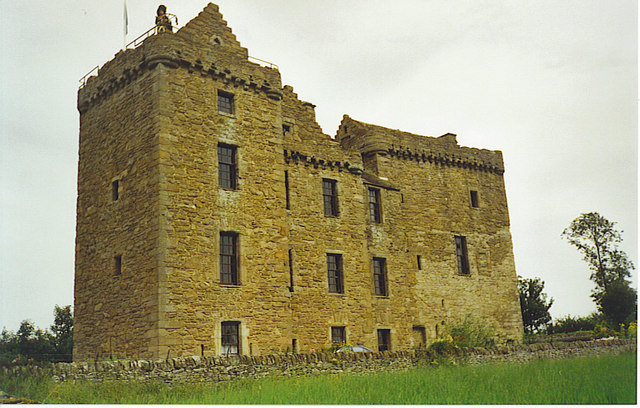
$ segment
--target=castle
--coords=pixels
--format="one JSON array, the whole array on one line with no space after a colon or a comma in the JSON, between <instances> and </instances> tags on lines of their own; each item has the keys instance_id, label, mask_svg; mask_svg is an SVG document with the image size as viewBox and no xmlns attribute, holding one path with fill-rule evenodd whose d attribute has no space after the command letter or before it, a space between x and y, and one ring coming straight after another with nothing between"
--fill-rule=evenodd
<instances>
[{"instance_id":1,"label":"castle","mask_svg":"<svg viewBox=\"0 0 640 408\"><path fill-rule=\"evenodd\" d=\"M216 5L211 4L177 32L164 32L148 37L138 47L121 51L80 88L77 102L80 118L75 288L74 361L103 356L157 358L191 355L264 354L286 350L309 352L325 349L333 343L361 344L373 350L406 350L429 343L444 335L449 322L468 315L484 318L494 327L498 342L522 342L522 325L503 174L502 152L458 146L455 134L426 137L364 123L345 115L334 139L324 134L315 119L314 105L300 100L291 86L282 86L279 70L252 62L223 19Z\"/></svg>"}]
</instances>

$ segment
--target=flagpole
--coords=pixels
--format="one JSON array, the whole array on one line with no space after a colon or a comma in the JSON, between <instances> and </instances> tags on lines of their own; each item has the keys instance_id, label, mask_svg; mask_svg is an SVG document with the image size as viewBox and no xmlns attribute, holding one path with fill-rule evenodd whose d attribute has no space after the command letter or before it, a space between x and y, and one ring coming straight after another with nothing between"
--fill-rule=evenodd
<instances>
[{"instance_id":1,"label":"flagpole","mask_svg":"<svg viewBox=\"0 0 640 408\"><path fill-rule=\"evenodd\" d=\"M122 49L125 50L126 48L126 36L128 32L128 14L127 9L126 0L124 0L123 21L123 45Z\"/></svg>"}]
</instances>

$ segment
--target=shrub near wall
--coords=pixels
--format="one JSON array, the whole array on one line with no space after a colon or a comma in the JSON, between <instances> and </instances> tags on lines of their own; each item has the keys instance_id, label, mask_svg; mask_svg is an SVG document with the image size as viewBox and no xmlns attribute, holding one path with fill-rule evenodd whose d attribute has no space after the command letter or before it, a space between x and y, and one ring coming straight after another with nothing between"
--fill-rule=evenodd
<instances>
[{"instance_id":1,"label":"shrub near wall","mask_svg":"<svg viewBox=\"0 0 640 408\"><path fill-rule=\"evenodd\" d=\"M89 379L90 380L117 379L130 380L161 379L168 382L223 381L245 377L263 377L269 375L307 375L311 374L394 370L426 365L433 361L433 356L424 351L404 351L400 352L365 353L326 353L220 357L188 357L151 361L146 360L132 361L93 361L55 364L48 369L37 367L5 367L1 370L6 374L28 371L36 373L49 373L58 381ZM638 350L635 339L615 339L583 342L499 346L490 348L455 348L450 356L458 364L483 364L493 362L520 362L545 358L561 358L625 352Z\"/></svg>"}]
</instances>

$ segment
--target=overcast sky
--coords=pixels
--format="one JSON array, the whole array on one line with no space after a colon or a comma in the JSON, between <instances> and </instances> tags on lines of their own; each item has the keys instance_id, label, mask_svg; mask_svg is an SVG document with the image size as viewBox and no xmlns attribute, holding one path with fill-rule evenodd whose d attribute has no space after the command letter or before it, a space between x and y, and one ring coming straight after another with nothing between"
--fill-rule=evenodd
<instances>
[{"instance_id":1,"label":"overcast sky","mask_svg":"<svg viewBox=\"0 0 640 408\"><path fill-rule=\"evenodd\" d=\"M597 211L624 231L622 248L637 265L637 1L489 0L313 0L218 0L221 13L250 55L278 64L284 84L291 84L301 99L316 104L317 119L325 133L334 136L343 113L365 122L430 136L456 132L461 145L502 151L517 271L521 276L543 278L546 291L555 301L551 311L553 318L594 312L588 266L560 234L570 221L584 212ZM94 67L106 63L123 45L123 1L68 0L46 1L0 0L0 326L15 331L22 320L28 318L44 329L52 323L54 305L73 304L75 217L79 115L75 106L79 79ZM130 42L152 26L159 0L127 0ZM197 15L208 2L166 0L168 12L178 15L180 26Z\"/></svg>"}]
</instances>

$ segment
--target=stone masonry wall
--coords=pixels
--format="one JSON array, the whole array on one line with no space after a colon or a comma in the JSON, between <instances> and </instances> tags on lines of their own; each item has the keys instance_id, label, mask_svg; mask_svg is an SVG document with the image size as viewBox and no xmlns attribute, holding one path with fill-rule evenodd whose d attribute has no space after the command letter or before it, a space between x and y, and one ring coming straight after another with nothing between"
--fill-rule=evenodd
<instances>
[{"instance_id":1,"label":"stone masonry wall","mask_svg":"<svg viewBox=\"0 0 640 408\"><path fill-rule=\"evenodd\" d=\"M328 373L354 373L373 372L413 368L427 365L430 360L419 352L405 351L401 352L366 353L325 353L227 357L188 357L152 360L108 361L64 363L56 364L51 371L44 371L37 367L3 367L3 374L12 373L16 374L26 370L48 373L58 381L93 380L115 379L120 380L162 380L167 382L224 381L245 377L259 378L269 375L304 375ZM638 346L635 340L616 339L566 343L554 343L523 345L501 346L488 349L480 348L461 349L452 357L457 364L482 364L503 362L517 363L540 359L554 359L590 356L636 351Z\"/></svg>"}]
</instances>

